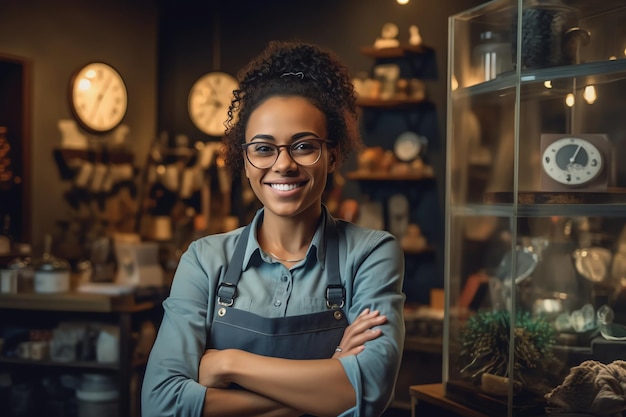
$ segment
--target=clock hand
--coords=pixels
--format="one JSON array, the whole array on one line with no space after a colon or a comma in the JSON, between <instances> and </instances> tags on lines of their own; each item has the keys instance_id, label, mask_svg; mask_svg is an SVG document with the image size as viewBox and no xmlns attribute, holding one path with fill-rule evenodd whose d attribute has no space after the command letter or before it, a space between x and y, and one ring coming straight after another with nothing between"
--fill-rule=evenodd
<instances>
[{"instance_id":1,"label":"clock hand","mask_svg":"<svg viewBox=\"0 0 626 417\"><path fill-rule=\"evenodd\" d=\"M109 76L102 88L100 90L98 94L91 113L91 118L93 118L96 114L98 109L101 102L104 97L104 94L107 90L113 78L113 76Z\"/></svg>"},{"instance_id":2,"label":"clock hand","mask_svg":"<svg viewBox=\"0 0 626 417\"><path fill-rule=\"evenodd\" d=\"M576 157L582 147L583 146L579 145L578 146L575 152L569 160L570 163L574 163L576 161Z\"/></svg>"}]
</instances>

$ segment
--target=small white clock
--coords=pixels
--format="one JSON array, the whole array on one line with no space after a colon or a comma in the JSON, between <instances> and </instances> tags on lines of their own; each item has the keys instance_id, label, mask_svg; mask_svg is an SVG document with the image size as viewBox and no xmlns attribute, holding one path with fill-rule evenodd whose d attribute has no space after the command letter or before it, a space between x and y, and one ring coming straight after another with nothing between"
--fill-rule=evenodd
<instances>
[{"instance_id":1,"label":"small white clock","mask_svg":"<svg viewBox=\"0 0 626 417\"><path fill-rule=\"evenodd\" d=\"M233 96L233 91L238 88L238 83L236 79L227 73L221 72L211 72L201 77L195 82L191 88L188 99L188 110L190 118L196 127L206 134L213 136L222 136L225 132L225 128L224 123L227 118L227 112Z\"/></svg>"},{"instance_id":2,"label":"small white clock","mask_svg":"<svg viewBox=\"0 0 626 417\"><path fill-rule=\"evenodd\" d=\"M128 101L126 86L122 77L112 66L101 62L93 62L84 66L72 77L70 85L70 104L72 112L81 126L92 133L104 133L112 130L121 123L127 111Z\"/></svg>"},{"instance_id":3,"label":"small white clock","mask_svg":"<svg viewBox=\"0 0 626 417\"><path fill-rule=\"evenodd\" d=\"M425 138L411 131L407 131L398 136L394 144L394 153L397 159L404 162L410 162L418 158L423 149L426 141Z\"/></svg>"},{"instance_id":4,"label":"small white clock","mask_svg":"<svg viewBox=\"0 0 626 417\"><path fill-rule=\"evenodd\" d=\"M605 135L579 134L581 135L545 134L541 136L541 144L542 190L547 191L561 191L566 190L587 191L606 190L607 184L607 154L609 142Z\"/></svg>"}]
</instances>

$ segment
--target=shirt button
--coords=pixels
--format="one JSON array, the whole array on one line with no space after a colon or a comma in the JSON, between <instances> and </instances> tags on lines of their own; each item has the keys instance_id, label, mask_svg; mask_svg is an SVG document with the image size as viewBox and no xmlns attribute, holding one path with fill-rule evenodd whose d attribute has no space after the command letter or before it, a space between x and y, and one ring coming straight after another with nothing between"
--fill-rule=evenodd
<instances>
[{"instance_id":1,"label":"shirt button","mask_svg":"<svg viewBox=\"0 0 626 417\"><path fill-rule=\"evenodd\" d=\"M285 276L281 276L283 277L281 278L283 282L286 282L288 280L288 276L284 275Z\"/></svg>"},{"instance_id":2,"label":"shirt button","mask_svg":"<svg viewBox=\"0 0 626 417\"><path fill-rule=\"evenodd\" d=\"M277 307L278 307L282 304L280 300L275 300L274 302L274 306Z\"/></svg>"}]
</instances>

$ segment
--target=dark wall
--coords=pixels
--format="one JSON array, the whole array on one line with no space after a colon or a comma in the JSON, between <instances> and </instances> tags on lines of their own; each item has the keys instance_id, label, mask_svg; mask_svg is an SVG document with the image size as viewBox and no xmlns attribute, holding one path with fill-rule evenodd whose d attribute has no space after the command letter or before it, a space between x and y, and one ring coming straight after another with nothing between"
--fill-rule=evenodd
<instances>
[{"instance_id":1,"label":"dark wall","mask_svg":"<svg viewBox=\"0 0 626 417\"><path fill-rule=\"evenodd\" d=\"M334 50L354 72L367 71L372 67L372 59L360 53L360 48L372 45L386 22L396 23L400 30L399 40L407 44L410 25L417 24L426 45L435 49L439 79L428 83L429 96L438 109L441 134L445 123L445 83L447 63L447 20L450 15L483 2L476 0L452 0L436 3L413 0L406 5L398 5L395 0L319 0L315 1L255 0L207 1L200 5L193 2L162 0L159 39L159 130L167 130L170 134L185 133L193 140L207 140L214 139L203 134L193 126L186 113L187 95L194 81L206 72L221 70L235 75L240 68L265 47L269 40L299 39L316 43Z\"/></svg>"}]
</instances>

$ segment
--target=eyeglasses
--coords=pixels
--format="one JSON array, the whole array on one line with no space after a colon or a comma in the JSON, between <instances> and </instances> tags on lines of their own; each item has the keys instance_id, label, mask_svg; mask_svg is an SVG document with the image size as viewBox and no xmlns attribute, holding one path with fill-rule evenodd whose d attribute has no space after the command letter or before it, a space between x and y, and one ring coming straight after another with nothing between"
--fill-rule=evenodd
<instances>
[{"instance_id":1,"label":"eyeglasses","mask_svg":"<svg viewBox=\"0 0 626 417\"><path fill-rule=\"evenodd\" d=\"M259 169L266 169L272 167L277 160L280 153L280 148L286 148L290 156L298 165L305 166L311 166L318 162L321 156L323 144L331 141L320 138L311 138L297 141L287 145L276 145L272 143L257 141L242 144L242 147L250 164Z\"/></svg>"}]
</instances>

